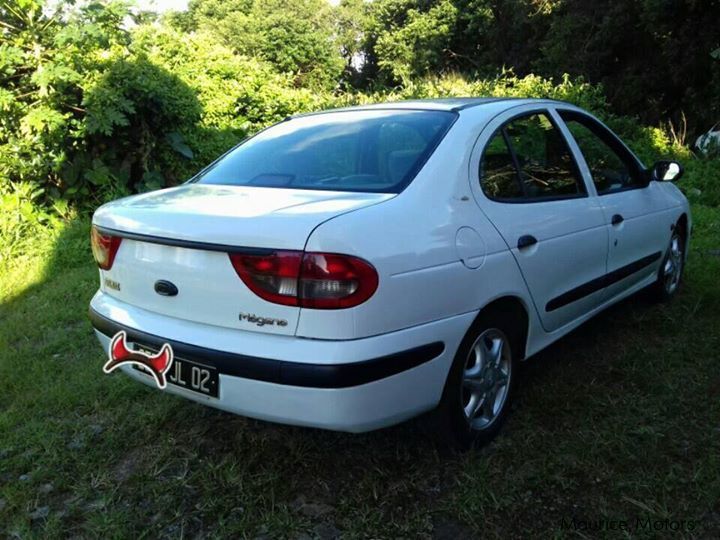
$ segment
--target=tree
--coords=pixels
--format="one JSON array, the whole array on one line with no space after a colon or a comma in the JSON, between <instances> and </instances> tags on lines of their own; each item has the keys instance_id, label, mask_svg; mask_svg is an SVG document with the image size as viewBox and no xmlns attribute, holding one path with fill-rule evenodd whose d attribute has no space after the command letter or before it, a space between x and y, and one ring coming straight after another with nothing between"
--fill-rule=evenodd
<instances>
[{"instance_id":1,"label":"tree","mask_svg":"<svg viewBox=\"0 0 720 540\"><path fill-rule=\"evenodd\" d=\"M584 74L591 81L602 83L615 110L622 114L637 114L644 122L655 123L662 119L676 119L684 110L692 124L702 122L702 117L720 117L720 89L720 66L709 53L717 39L717 28L713 21L720 20L720 2L645 0L641 2L605 0L590 3L577 0L564 0L551 16L549 30L541 45L541 54L533 63L539 71L551 75L563 72Z\"/></svg>"},{"instance_id":2,"label":"tree","mask_svg":"<svg viewBox=\"0 0 720 540\"><path fill-rule=\"evenodd\" d=\"M378 67L394 79L406 84L415 78L423 76L446 65L449 52L448 47L455 31L458 11L450 0L441 0L425 11L418 9L407 9L402 26L391 25L389 29L379 34L375 45Z\"/></svg>"},{"instance_id":3,"label":"tree","mask_svg":"<svg viewBox=\"0 0 720 540\"><path fill-rule=\"evenodd\" d=\"M365 32L370 16L370 4L365 0L342 0L333 11L333 24L335 35L335 40L340 49L341 54L345 64L342 80L351 87L360 85L362 81L362 71L367 62L365 47Z\"/></svg>"},{"instance_id":4,"label":"tree","mask_svg":"<svg viewBox=\"0 0 720 540\"><path fill-rule=\"evenodd\" d=\"M193 0L189 7L189 22L183 18L170 19L185 29L204 31L219 36L224 43L240 54L267 60L279 71L293 74L297 85L322 88L332 88L337 84L344 66L341 49L336 40L331 6L324 0L232 0L228 2L221 0Z\"/></svg>"},{"instance_id":5,"label":"tree","mask_svg":"<svg viewBox=\"0 0 720 540\"><path fill-rule=\"evenodd\" d=\"M4 182L28 182L42 188L47 198L83 201L93 200L100 191L140 189L145 183L158 187L166 182L160 175L164 157L174 144L164 136L191 126L200 116L194 92L175 77L129 51L131 36L123 23L135 14L124 1L90 2L77 5L61 4L56 12L48 12L40 0L2 1L3 41L0 45L0 108L0 179Z\"/></svg>"},{"instance_id":6,"label":"tree","mask_svg":"<svg viewBox=\"0 0 720 540\"><path fill-rule=\"evenodd\" d=\"M82 103L85 73L103 63L102 52L127 43L129 37L120 24L129 13L126 3L116 1L103 4L92 2L77 7L59 2L54 13L47 10L41 0L3 0L0 4L3 40L0 46L0 105L3 113L0 117L0 176L7 181L35 181L49 188L49 196L74 195L76 190L65 181L62 174L63 169L77 152L78 146L73 142L84 128L85 110Z\"/></svg>"}]
</instances>

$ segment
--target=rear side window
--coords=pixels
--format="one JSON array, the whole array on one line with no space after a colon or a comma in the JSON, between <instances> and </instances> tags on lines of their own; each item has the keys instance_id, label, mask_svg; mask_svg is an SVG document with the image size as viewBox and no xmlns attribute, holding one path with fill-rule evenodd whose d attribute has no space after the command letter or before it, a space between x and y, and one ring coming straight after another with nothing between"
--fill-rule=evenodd
<instances>
[{"instance_id":1,"label":"rear side window","mask_svg":"<svg viewBox=\"0 0 720 540\"><path fill-rule=\"evenodd\" d=\"M501 131L494 136L486 147L481 165L481 181L483 189L488 196L499 199L515 199L523 197L522 185L506 140L505 134Z\"/></svg>"},{"instance_id":2,"label":"rear side window","mask_svg":"<svg viewBox=\"0 0 720 540\"><path fill-rule=\"evenodd\" d=\"M278 124L258 134L240 145L200 174L196 181L200 183L230 185L361 192L399 192L412 180L455 120L456 113L443 111L391 110L333 112L296 118Z\"/></svg>"},{"instance_id":3,"label":"rear side window","mask_svg":"<svg viewBox=\"0 0 720 540\"><path fill-rule=\"evenodd\" d=\"M541 200L576 197L586 195L585 187L564 137L546 114L540 113L532 113L512 120L499 129L493 136L484 151L480 165L480 180L483 191L489 198L510 202L528 202Z\"/></svg>"}]
</instances>

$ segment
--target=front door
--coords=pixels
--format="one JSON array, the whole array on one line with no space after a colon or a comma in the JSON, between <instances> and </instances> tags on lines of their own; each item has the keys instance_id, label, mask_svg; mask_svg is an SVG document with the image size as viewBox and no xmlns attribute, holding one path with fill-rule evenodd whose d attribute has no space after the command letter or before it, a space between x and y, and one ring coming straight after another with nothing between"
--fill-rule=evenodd
<instances>
[{"instance_id":1,"label":"front door","mask_svg":"<svg viewBox=\"0 0 720 540\"><path fill-rule=\"evenodd\" d=\"M490 123L478 140L480 155L477 176L472 177L478 203L507 243L521 270L545 330L554 331L591 311L602 302L603 288L588 288L588 284L601 283L606 271L608 236L604 215L596 197L590 196L563 134L557 126L559 121L549 111L535 109L496 119Z\"/></svg>"},{"instance_id":2,"label":"front door","mask_svg":"<svg viewBox=\"0 0 720 540\"><path fill-rule=\"evenodd\" d=\"M672 218L665 212L667 205L657 183L649 182L644 178L643 167L633 155L612 132L588 115L575 111L560 109L559 114L575 140L587 165L605 215L609 238L605 299L611 299L656 273L670 239Z\"/></svg>"}]
</instances>

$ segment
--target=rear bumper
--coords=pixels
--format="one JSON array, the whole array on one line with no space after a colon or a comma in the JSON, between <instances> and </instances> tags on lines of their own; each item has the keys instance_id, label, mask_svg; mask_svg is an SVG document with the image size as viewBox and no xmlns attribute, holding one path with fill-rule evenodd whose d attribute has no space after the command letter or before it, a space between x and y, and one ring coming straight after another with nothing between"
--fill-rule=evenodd
<instances>
[{"instance_id":1,"label":"rear bumper","mask_svg":"<svg viewBox=\"0 0 720 540\"><path fill-rule=\"evenodd\" d=\"M158 349L165 343L169 343L178 357L212 366L218 370L219 374L286 385L314 388L345 388L373 382L408 370L430 361L442 354L445 348L443 342L436 342L391 354L358 362L333 364L321 364L287 361L228 352L181 342L147 333L121 324L101 315L91 307L89 311L89 318L96 331L110 338L120 331L125 331L128 341Z\"/></svg>"},{"instance_id":2,"label":"rear bumper","mask_svg":"<svg viewBox=\"0 0 720 540\"><path fill-rule=\"evenodd\" d=\"M128 341L155 347L167 342L172 345L177 357L212 365L219 370L220 389L219 398L210 398L170 384L165 391L235 413L270 421L352 432L368 431L396 423L433 408L439 401L455 351L476 314L470 313L375 337L343 341L316 340L243 331L198 324L145 311L98 292L90 304L90 318L102 347L107 351L111 337L120 330L126 330ZM149 385L154 383L149 376L130 368L123 368L126 374Z\"/></svg>"}]
</instances>

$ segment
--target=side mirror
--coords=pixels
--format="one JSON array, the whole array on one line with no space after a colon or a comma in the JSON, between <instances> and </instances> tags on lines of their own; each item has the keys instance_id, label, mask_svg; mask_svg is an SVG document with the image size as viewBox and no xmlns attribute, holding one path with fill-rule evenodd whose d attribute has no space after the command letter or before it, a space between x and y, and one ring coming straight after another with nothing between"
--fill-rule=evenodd
<instances>
[{"instance_id":1,"label":"side mirror","mask_svg":"<svg viewBox=\"0 0 720 540\"><path fill-rule=\"evenodd\" d=\"M676 181L681 178L684 172L682 165L675 161L662 160L655 163L651 170L651 180L660 181Z\"/></svg>"}]
</instances>

